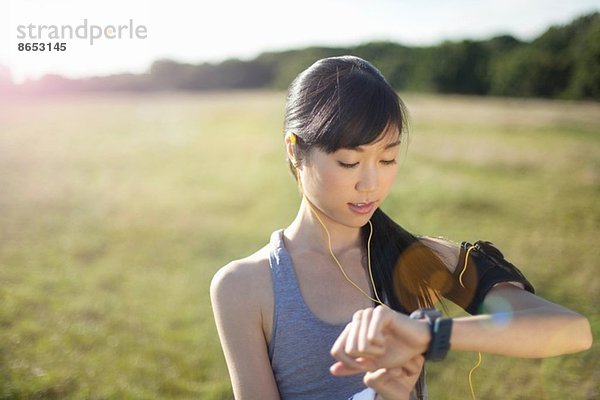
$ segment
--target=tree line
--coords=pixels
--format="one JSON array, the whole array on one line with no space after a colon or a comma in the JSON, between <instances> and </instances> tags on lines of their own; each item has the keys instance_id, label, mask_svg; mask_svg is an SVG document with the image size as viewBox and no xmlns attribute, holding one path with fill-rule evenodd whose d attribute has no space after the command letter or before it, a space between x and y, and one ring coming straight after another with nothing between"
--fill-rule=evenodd
<instances>
[{"instance_id":1,"label":"tree line","mask_svg":"<svg viewBox=\"0 0 600 400\"><path fill-rule=\"evenodd\" d=\"M446 41L435 46L411 47L392 42L373 42L350 47L312 47L276 52L265 52L250 60L231 59L218 63L187 64L165 59L154 61L145 74L123 74L74 80L55 75L48 75L39 80L20 85L22 92L82 91L148 91L171 90L194 91L268 88L285 89L296 75L319 58L348 54L352 54L367 59L380 69L393 87L400 91L503 96L600 100L600 12L579 17L567 25L553 26L534 40L526 42L509 35L498 36L487 40ZM4 78L0 70L0 90L10 90Z\"/></svg>"}]
</instances>

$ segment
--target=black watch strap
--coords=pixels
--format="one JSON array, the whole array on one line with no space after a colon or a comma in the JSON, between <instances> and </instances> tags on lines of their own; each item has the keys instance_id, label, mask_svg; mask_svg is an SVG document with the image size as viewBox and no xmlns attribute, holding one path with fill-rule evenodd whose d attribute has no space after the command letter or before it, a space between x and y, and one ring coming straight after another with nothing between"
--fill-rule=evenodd
<instances>
[{"instance_id":1,"label":"black watch strap","mask_svg":"<svg viewBox=\"0 0 600 400\"><path fill-rule=\"evenodd\" d=\"M434 308L425 308L417 310L410 315L410 318L417 319L425 319L430 326L431 338L427 351L423 354L426 360L433 361L440 361L445 358L450 348L450 340L452 329L452 319L448 318L443 318L441 312Z\"/></svg>"}]
</instances>

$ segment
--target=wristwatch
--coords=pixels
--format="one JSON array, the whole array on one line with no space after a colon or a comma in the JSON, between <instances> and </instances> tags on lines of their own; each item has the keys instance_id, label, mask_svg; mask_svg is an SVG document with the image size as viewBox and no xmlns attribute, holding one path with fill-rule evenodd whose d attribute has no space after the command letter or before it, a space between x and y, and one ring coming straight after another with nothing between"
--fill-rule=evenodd
<instances>
[{"instance_id":1,"label":"wristwatch","mask_svg":"<svg viewBox=\"0 0 600 400\"><path fill-rule=\"evenodd\" d=\"M443 318L441 312L434 308L424 308L414 311L410 316L411 319L425 319L430 326L431 338L428 348L424 354L425 359L431 361L440 361L445 358L450 348L450 340L452 329L452 318Z\"/></svg>"}]
</instances>

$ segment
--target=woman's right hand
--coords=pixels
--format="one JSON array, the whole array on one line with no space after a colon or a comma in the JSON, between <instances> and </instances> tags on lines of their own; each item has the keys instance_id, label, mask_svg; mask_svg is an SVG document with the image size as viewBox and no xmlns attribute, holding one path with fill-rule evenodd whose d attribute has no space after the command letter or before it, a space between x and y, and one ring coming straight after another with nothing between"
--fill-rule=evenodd
<instances>
[{"instance_id":1,"label":"woman's right hand","mask_svg":"<svg viewBox=\"0 0 600 400\"><path fill-rule=\"evenodd\" d=\"M425 321L417 321L383 306L356 311L351 321L337 339L332 348L331 353L337 361L330 369L333 375L341 376L355 374L368 371L372 372L383 368L391 370L404 367L411 360L425 352L431 337L429 326Z\"/></svg>"},{"instance_id":2,"label":"woman's right hand","mask_svg":"<svg viewBox=\"0 0 600 400\"><path fill-rule=\"evenodd\" d=\"M408 400L413 389L418 379L425 360L423 356L417 356L406 363L404 366L395 368L384 368L371 372L367 372L364 377L364 383L373 389L377 392L376 400Z\"/></svg>"}]
</instances>

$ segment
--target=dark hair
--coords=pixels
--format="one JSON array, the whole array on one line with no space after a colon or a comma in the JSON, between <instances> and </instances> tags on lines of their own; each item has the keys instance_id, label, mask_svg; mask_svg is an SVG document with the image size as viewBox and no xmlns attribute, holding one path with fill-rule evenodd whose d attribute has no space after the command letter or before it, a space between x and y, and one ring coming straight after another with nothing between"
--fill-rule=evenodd
<instances>
[{"instance_id":1,"label":"dark hair","mask_svg":"<svg viewBox=\"0 0 600 400\"><path fill-rule=\"evenodd\" d=\"M301 160L313 146L329 153L344 148L352 148L376 142L389 127L396 127L401 136L408 134L406 107L378 69L368 62L355 56L342 56L322 59L316 62L297 76L288 89L284 127L284 132L293 132L296 136L296 159ZM376 290L394 310L407 313L424 306L431 306L435 299L431 296L429 288L436 289L431 277L436 275L436 271L447 270L440 259L413 235L397 224L378 208L371 218L373 229L371 245L371 261ZM367 224L361 228L361 237L366 247L370 228ZM293 164L289 162L290 169L297 180L297 172Z\"/></svg>"},{"instance_id":2,"label":"dark hair","mask_svg":"<svg viewBox=\"0 0 600 400\"><path fill-rule=\"evenodd\" d=\"M297 148L302 156L310 148L315 146L329 154L341 148L353 148L376 141L388 125L396 127L400 133L406 130L405 106L377 69L365 60L352 56L341 56L322 59L316 62L297 76L288 89L284 126L285 132L293 132L297 137ZM296 171L290 162L292 172L296 177Z\"/></svg>"}]
</instances>

